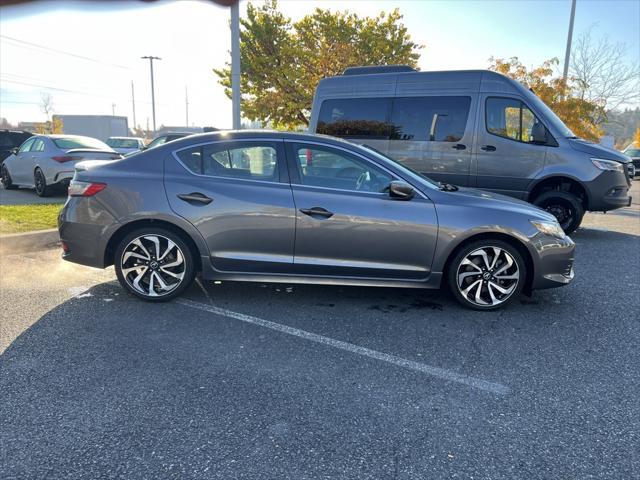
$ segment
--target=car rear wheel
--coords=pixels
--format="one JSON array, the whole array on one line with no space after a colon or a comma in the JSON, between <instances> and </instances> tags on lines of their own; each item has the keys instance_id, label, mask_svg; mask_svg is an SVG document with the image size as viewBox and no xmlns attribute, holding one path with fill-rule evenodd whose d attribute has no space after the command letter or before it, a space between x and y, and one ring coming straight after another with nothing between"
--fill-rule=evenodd
<instances>
[{"instance_id":1,"label":"car rear wheel","mask_svg":"<svg viewBox=\"0 0 640 480\"><path fill-rule=\"evenodd\" d=\"M3 164L2 167L0 171L0 176L4 189L8 190L17 188L17 186L13 184L10 174L7 167Z\"/></svg>"},{"instance_id":2,"label":"car rear wheel","mask_svg":"<svg viewBox=\"0 0 640 480\"><path fill-rule=\"evenodd\" d=\"M181 294L192 282L195 276L194 259L189 247L181 237L170 231L158 228L147 228L134 231L129 234L121 241L116 250L114 261L117 276L120 283L128 292L140 298L150 301L167 301Z\"/></svg>"},{"instance_id":3,"label":"car rear wheel","mask_svg":"<svg viewBox=\"0 0 640 480\"><path fill-rule=\"evenodd\" d=\"M581 224L585 211L580 199L568 192L562 191L547 191L536 198L533 203L537 206L545 210L554 215L567 235L573 233Z\"/></svg>"},{"instance_id":4,"label":"car rear wheel","mask_svg":"<svg viewBox=\"0 0 640 480\"><path fill-rule=\"evenodd\" d=\"M45 176L40 168L36 168L34 175L34 184L35 190L37 195L41 197L46 197L51 195L52 191L51 186L47 185Z\"/></svg>"},{"instance_id":5,"label":"car rear wheel","mask_svg":"<svg viewBox=\"0 0 640 480\"><path fill-rule=\"evenodd\" d=\"M451 262L447 275L450 290L456 298L463 306L478 310L494 310L504 306L520 295L524 286L526 278L526 267L522 257L515 247L505 242L498 240L482 240L468 245L461 249L455 256Z\"/></svg>"}]
</instances>

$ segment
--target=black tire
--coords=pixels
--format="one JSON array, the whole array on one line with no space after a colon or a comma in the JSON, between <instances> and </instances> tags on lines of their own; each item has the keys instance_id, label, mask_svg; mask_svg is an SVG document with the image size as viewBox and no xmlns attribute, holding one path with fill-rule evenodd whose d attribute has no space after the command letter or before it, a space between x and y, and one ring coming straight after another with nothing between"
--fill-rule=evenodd
<instances>
[{"instance_id":1,"label":"black tire","mask_svg":"<svg viewBox=\"0 0 640 480\"><path fill-rule=\"evenodd\" d=\"M195 263L193 255L185 240L179 235L169 230L152 227L148 227L132 231L121 240L116 249L114 259L114 264L118 280L125 290L136 297L153 302L161 302L168 301L178 296L191 285L195 276ZM150 278L155 272L165 284L170 286L176 275L182 274L181 280L168 292L162 294L163 289L156 277ZM184 263L184 268L170 266L181 257L176 252L179 251ZM160 257L155 252L155 242L150 240L151 236L158 238ZM137 239L141 241L144 249L131 244ZM169 246L167 240L172 241L178 250ZM149 255L149 261L141 259L146 256L144 248ZM132 251L136 256L124 255ZM130 271L125 271L138 265L137 269ZM162 258L165 249L167 257ZM161 267L164 259L166 267ZM153 290L157 295L149 294ZM139 275L140 278L137 283L135 281ZM156 290L160 290L159 294Z\"/></svg>"},{"instance_id":2,"label":"black tire","mask_svg":"<svg viewBox=\"0 0 640 480\"><path fill-rule=\"evenodd\" d=\"M499 309L507 305L519 297L524 287L527 277L526 265L522 256L516 248L507 242L495 239L488 239L472 242L457 250L449 263L446 275L449 290L460 304L473 310L488 311ZM473 253L482 250L486 250L489 266L494 268L484 268L485 262L482 255L473 255ZM480 289L480 300L487 301L484 305L475 300L478 289ZM503 280L498 278L511 276L515 273L519 276L515 279ZM494 249L500 250L497 261L493 262ZM464 264L465 259L469 259L475 266ZM485 271L492 272L485 280ZM507 294L501 293L498 288L505 290ZM498 303L492 303L494 298ZM478 280L482 282L476 286ZM504 272L499 271L505 267ZM510 261L514 262L509 266ZM462 280L459 275L463 275Z\"/></svg>"},{"instance_id":3,"label":"black tire","mask_svg":"<svg viewBox=\"0 0 640 480\"><path fill-rule=\"evenodd\" d=\"M3 164L0 171L0 179L5 190L9 190L18 188L17 186L13 184L10 174L6 166Z\"/></svg>"},{"instance_id":4,"label":"black tire","mask_svg":"<svg viewBox=\"0 0 640 480\"><path fill-rule=\"evenodd\" d=\"M36 194L40 197L46 197L50 196L53 192L52 186L46 184L46 179L41 169L37 167L34 172L34 185Z\"/></svg>"},{"instance_id":5,"label":"black tire","mask_svg":"<svg viewBox=\"0 0 640 480\"><path fill-rule=\"evenodd\" d=\"M552 190L543 193L533 200L533 204L553 214L556 218L566 234L572 234L580 225L584 216L585 210L579 198L569 192Z\"/></svg>"}]
</instances>

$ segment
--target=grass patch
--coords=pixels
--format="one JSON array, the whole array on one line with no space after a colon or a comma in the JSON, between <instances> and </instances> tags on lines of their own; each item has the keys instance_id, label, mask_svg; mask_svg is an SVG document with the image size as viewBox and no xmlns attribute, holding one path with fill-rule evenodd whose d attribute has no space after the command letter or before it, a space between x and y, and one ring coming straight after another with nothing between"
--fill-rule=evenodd
<instances>
[{"instance_id":1,"label":"grass patch","mask_svg":"<svg viewBox=\"0 0 640 480\"><path fill-rule=\"evenodd\" d=\"M0 234L6 234L48 229L57 228L57 217L63 205L58 204L40 204L36 205L8 205L0 206Z\"/></svg>"}]
</instances>

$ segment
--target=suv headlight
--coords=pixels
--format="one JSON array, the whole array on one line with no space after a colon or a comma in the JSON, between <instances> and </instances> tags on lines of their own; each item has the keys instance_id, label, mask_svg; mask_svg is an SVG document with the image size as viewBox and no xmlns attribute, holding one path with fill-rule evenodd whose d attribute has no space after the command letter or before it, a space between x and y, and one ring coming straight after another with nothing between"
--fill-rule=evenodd
<instances>
[{"instance_id":1,"label":"suv headlight","mask_svg":"<svg viewBox=\"0 0 640 480\"><path fill-rule=\"evenodd\" d=\"M561 239L565 239L566 235L564 231L557 221L555 221L529 220L536 228L540 232L546 235L552 236Z\"/></svg>"},{"instance_id":2,"label":"suv headlight","mask_svg":"<svg viewBox=\"0 0 640 480\"><path fill-rule=\"evenodd\" d=\"M600 170L611 171L616 171L624 173L624 165L620 162L602 159L596 158L591 158L592 163Z\"/></svg>"}]
</instances>

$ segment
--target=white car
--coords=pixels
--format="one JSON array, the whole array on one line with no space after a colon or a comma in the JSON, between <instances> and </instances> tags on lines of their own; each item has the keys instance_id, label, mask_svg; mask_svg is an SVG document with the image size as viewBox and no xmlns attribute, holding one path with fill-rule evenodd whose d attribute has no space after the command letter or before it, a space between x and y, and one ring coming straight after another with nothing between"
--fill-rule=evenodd
<instances>
[{"instance_id":1,"label":"white car","mask_svg":"<svg viewBox=\"0 0 640 480\"><path fill-rule=\"evenodd\" d=\"M106 142L107 145L117 152L123 154L127 154L139 151L143 149L145 145L143 139L136 137L110 137Z\"/></svg>"},{"instance_id":2,"label":"white car","mask_svg":"<svg viewBox=\"0 0 640 480\"><path fill-rule=\"evenodd\" d=\"M117 153L103 142L90 137L66 135L36 135L27 140L11 155L5 160L0 171L1 180L5 190L21 186L34 188L38 196L48 196L58 187L66 187L74 174L74 168L76 163L83 160L113 160L122 158L121 154Z\"/></svg>"}]
</instances>

